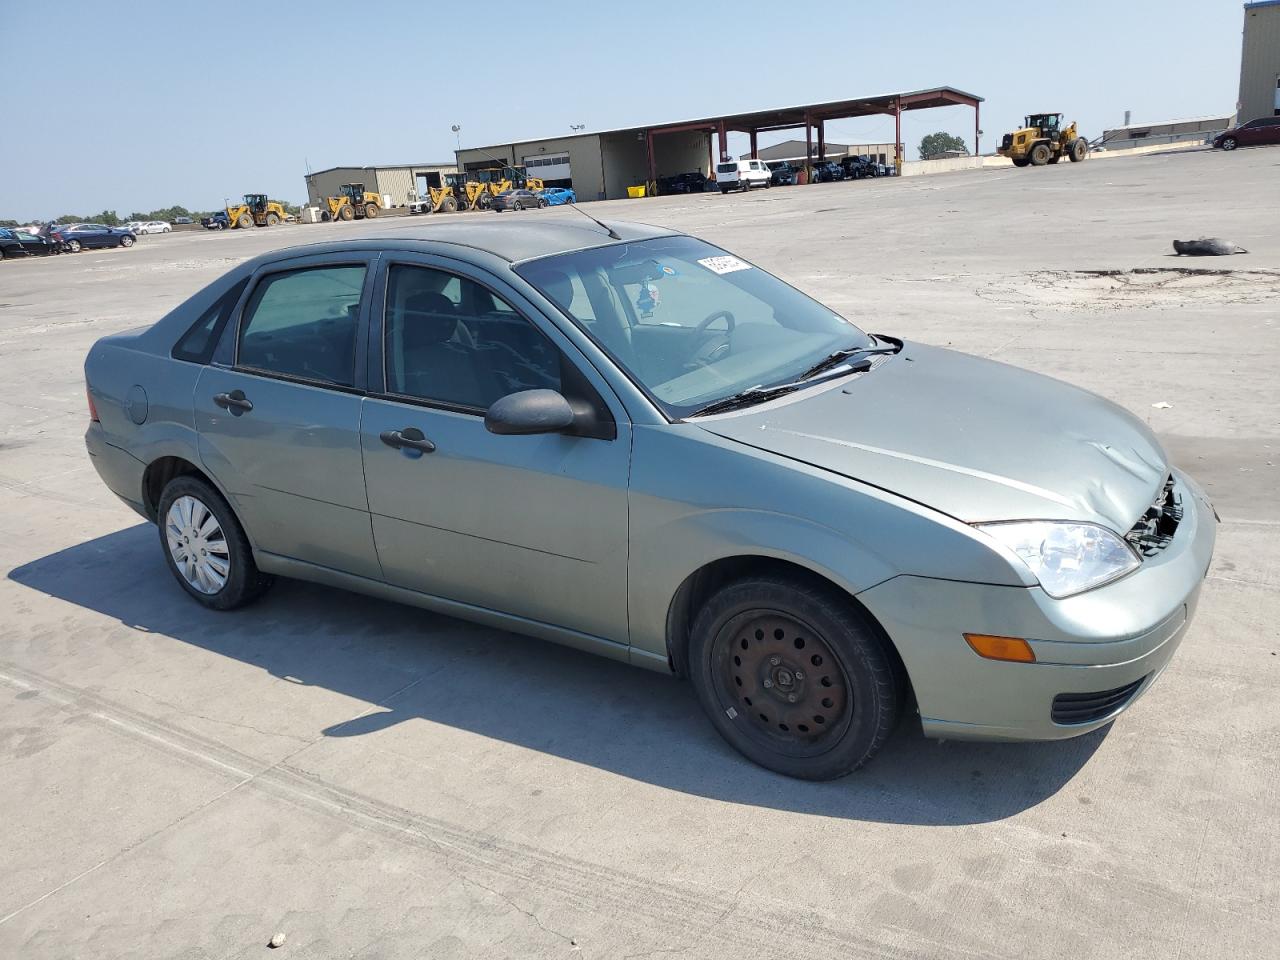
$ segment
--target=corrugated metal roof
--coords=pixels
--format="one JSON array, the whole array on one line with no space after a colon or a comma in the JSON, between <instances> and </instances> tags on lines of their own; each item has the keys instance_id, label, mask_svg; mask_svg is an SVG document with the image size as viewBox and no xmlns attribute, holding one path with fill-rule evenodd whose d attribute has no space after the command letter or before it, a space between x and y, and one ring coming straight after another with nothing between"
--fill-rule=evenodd
<instances>
[{"instance_id":1,"label":"corrugated metal roof","mask_svg":"<svg viewBox=\"0 0 1280 960\"><path fill-rule=\"evenodd\" d=\"M569 140L581 137L600 136L650 130L659 131L665 128L698 124L713 124L721 120L744 121L753 118L765 119L773 115L802 113L806 111L819 114L844 105L861 103L868 104L887 104L898 98L918 97L928 94L947 92L983 103L984 98L949 86L943 86L867 97L857 97L757 110L727 113L708 117L672 120L656 123L612 128L594 131L575 132L540 137L522 138L484 145L462 147L458 153L473 151L481 152L513 146L521 146L548 140ZM873 110L864 115L874 115Z\"/></svg>"},{"instance_id":2,"label":"corrugated metal roof","mask_svg":"<svg viewBox=\"0 0 1280 960\"><path fill-rule=\"evenodd\" d=\"M335 165L328 168L309 172L306 176L314 176L341 169L372 170L409 169L453 168L457 165L455 160L407 164L371 164Z\"/></svg>"}]
</instances>

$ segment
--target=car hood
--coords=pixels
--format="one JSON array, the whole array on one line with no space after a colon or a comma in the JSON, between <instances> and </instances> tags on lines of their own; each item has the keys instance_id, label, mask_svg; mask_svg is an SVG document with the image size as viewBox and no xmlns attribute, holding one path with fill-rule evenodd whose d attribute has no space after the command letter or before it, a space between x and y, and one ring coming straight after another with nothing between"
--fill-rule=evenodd
<instances>
[{"instance_id":1,"label":"car hood","mask_svg":"<svg viewBox=\"0 0 1280 960\"><path fill-rule=\"evenodd\" d=\"M1169 471L1165 454L1149 429L1124 409L1082 389L1007 365L940 348L908 343L899 353L832 389L815 388L773 404L695 422L714 434L879 487L969 523L1019 519L1058 519L1097 523L1124 534L1154 500Z\"/></svg>"}]
</instances>

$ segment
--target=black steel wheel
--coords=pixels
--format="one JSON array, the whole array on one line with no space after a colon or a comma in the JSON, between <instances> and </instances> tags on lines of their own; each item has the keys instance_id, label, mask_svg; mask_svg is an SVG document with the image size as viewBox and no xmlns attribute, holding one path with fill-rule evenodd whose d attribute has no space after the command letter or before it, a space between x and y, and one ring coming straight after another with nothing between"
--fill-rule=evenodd
<instances>
[{"instance_id":1,"label":"black steel wheel","mask_svg":"<svg viewBox=\"0 0 1280 960\"><path fill-rule=\"evenodd\" d=\"M901 696L894 662L882 632L859 607L835 591L784 577L761 577L731 583L715 594L697 615L691 635L689 671L702 704L714 726L730 744L759 765L790 776L812 780L831 780L856 770L876 753L896 724Z\"/></svg>"}]
</instances>

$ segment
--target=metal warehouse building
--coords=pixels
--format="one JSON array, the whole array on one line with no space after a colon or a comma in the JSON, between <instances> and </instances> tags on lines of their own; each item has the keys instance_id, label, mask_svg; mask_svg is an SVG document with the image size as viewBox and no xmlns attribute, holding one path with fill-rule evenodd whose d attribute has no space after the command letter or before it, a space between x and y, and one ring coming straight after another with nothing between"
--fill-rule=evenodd
<instances>
[{"instance_id":1,"label":"metal warehouse building","mask_svg":"<svg viewBox=\"0 0 1280 960\"><path fill-rule=\"evenodd\" d=\"M400 206L417 199L418 191L424 191L423 185L439 186L441 174L455 171L455 164L447 162L357 167L353 166L332 167L306 175L308 205L323 206L326 197L339 195L341 185L347 183L363 183L366 190L390 197L391 206Z\"/></svg>"},{"instance_id":2,"label":"metal warehouse building","mask_svg":"<svg viewBox=\"0 0 1280 960\"><path fill-rule=\"evenodd\" d=\"M698 170L708 175L716 162L729 159L726 135L732 131L750 136L750 156L759 158L758 133L804 129L799 157L820 160L828 156L824 125L829 121L884 114L895 118L895 142L901 143L901 114L906 111L960 105L974 108L974 154L978 153L979 108L982 98L950 87L940 88L813 104L544 139L527 140L457 150L457 169L469 171L504 165L523 165L530 176L540 177L549 185L572 186L580 200L625 198L628 187L650 184L662 177Z\"/></svg>"},{"instance_id":3,"label":"metal warehouse building","mask_svg":"<svg viewBox=\"0 0 1280 960\"><path fill-rule=\"evenodd\" d=\"M1280 114L1280 0L1259 0L1244 5L1244 20L1238 113L1240 122Z\"/></svg>"}]
</instances>

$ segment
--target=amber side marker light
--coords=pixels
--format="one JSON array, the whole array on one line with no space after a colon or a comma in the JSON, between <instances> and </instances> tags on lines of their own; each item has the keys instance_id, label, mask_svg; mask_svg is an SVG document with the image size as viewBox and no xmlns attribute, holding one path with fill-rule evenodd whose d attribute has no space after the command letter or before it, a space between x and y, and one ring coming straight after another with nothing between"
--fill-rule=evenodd
<instances>
[{"instance_id":1,"label":"amber side marker light","mask_svg":"<svg viewBox=\"0 0 1280 960\"><path fill-rule=\"evenodd\" d=\"M91 391L86 385L86 396L90 418L91 422L100 422L100 420L92 395Z\"/></svg>"},{"instance_id":2,"label":"amber side marker light","mask_svg":"<svg viewBox=\"0 0 1280 960\"><path fill-rule=\"evenodd\" d=\"M971 648L980 656L987 659L1017 662L1034 663L1036 658L1032 649L1025 639L997 636L965 633L964 637Z\"/></svg>"}]
</instances>

